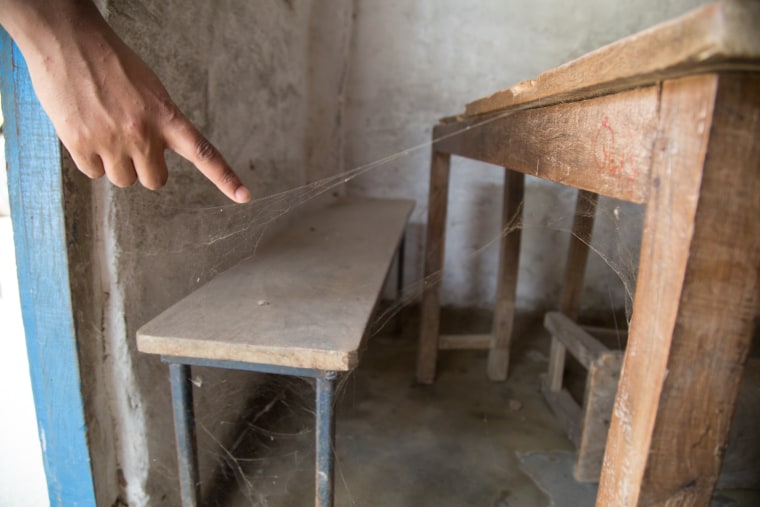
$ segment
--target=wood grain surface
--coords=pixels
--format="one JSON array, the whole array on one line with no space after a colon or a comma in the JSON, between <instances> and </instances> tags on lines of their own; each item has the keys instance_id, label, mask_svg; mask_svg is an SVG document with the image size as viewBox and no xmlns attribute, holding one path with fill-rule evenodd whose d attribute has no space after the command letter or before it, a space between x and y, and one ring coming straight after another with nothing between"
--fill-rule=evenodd
<instances>
[{"instance_id":1,"label":"wood grain surface","mask_svg":"<svg viewBox=\"0 0 760 507\"><path fill-rule=\"evenodd\" d=\"M138 330L138 350L148 353L340 371L356 367L365 331L413 206L410 200L353 199L334 202L324 209L303 218L276 240L258 249L251 258L221 274Z\"/></svg>"},{"instance_id":2,"label":"wood grain surface","mask_svg":"<svg viewBox=\"0 0 760 507\"><path fill-rule=\"evenodd\" d=\"M707 505L722 465L741 380L760 306L760 143L760 74L720 74L718 86L709 138L694 222L694 232L690 246L672 339L653 431L648 463L644 474L639 505ZM674 173L674 190L682 194L677 201L691 201L689 193ZM699 112L699 102L684 104L679 105ZM657 174L664 174L674 165L672 159Z\"/></svg>"},{"instance_id":3,"label":"wood grain surface","mask_svg":"<svg viewBox=\"0 0 760 507\"><path fill-rule=\"evenodd\" d=\"M509 367L510 347L513 332L516 306L516 295L522 227L522 217L524 193L524 175L505 168L505 179L503 191L502 216L501 224L502 228L499 255L499 269L492 328L492 340L487 361L487 375L490 381L503 381L507 379Z\"/></svg>"},{"instance_id":4,"label":"wood grain surface","mask_svg":"<svg viewBox=\"0 0 760 507\"><path fill-rule=\"evenodd\" d=\"M440 319L440 298L442 274L445 254L446 226L450 172L450 155L438 152L434 148L431 157L430 180L424 269L425 279L421 310L421 324L416 373L416 378L419 383L430 384L434 382L436 373Z\"/></svg>"},{"instance_id":5,"label":"wood grain surface","mask_svg":"<svg viewBox=\"0 0 760 507\"><path fill-rule=\"evenodd\" d=\"M544 324L546 329L551 333L553 337L560 341L571 354L587 369L603 354L609 350L600 342L569 318L560 312L549 312L545 315Z\"/></svg>"},{"instance_id":6,"label":"wood grain surface","mask_svg":"<svg viewBox=\"0 0 760 507\"><path fill-rule=\"evenodd\" d=\"M576 205L572 231L569 244L560 309L570 319L575 320L579 311L588 255L592 237L598 198L598 194L581 190L576 197ZM553 335L550 346L549 363L547 379L551 390L556 392L561 389L565 366L565 345Z\"/></svg>"},{"instance_id":7,"label":"wood grain surface","mask_svg":"<svg viewBox=\"0 0 760 507\"><path fill-rule=\"evenodd\" d=\"M574 469L574 478L580 482L598 482L601 473L606 444L623 356L623 351L608 351L601 354L589 367L582 413L581 432L578 448L578 456Z\"/></svg>"},{"instance_id":8,"label":"wood grain surface","mask_svg":"<svg viewBox=\"0 0 760 507\"><path fill-rule=\"evenodd\" d=\"M760 150L756 141L760 132L760 76L749 74L723 74L690 77L666 82L663 87L660 126L653 164L652 193L647 208L632 323L610 429L597 505L708 505L721 466L741 375L759 309L758 274L760 267L760 192L758 175Z\"/></svg>"},{"instance_id":9,"label":"wood grain surface","mask_svg":"<svg viewBox=\"0 0 760 507\"><path fill-rule=\"evenodd\" d=\"M645 200L648 183L652 146L656 133L659 98L659 86L651 86L618 94L578 102L504 114L487 121L472 119L436 126L434 130L435 149L441 152L484 161L527 174L622 200L639 203Z\"/></svg>"}]
</instances>

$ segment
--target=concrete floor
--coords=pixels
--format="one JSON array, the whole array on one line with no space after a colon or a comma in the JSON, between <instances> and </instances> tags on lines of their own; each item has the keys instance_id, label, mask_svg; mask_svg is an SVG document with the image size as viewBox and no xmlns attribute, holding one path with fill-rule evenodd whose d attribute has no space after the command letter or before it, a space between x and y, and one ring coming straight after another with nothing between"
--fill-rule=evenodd
<instances>
[{"instance_id":1,"label":"concrete floor","mask_svg":"<svg viewBox=\"0 0 760 507\"><path fill-rule=\"evenodd\" d=\"M572 478L573 448L539 394L539 375L546 370L549 339L538 319L523 316L517 321L510 379L504 383L490 383L484 379L485 353L470 352L442 352L439 378L433 386L420 386L413 383L418 320L405 309L403 333L383 332L372 339L361 366L341 383L338 409L336 486L338 506L394 506L582 507L594 505L595 486L576 483ZM214 447L200 449L202 460L212 459L224 464L206 504L223 507L264 506L275 507L313 504L313 388L306 380L275 378L262 403L242 425L241 438L233 450ZM0 367L0 403L12 417L0 417L0 506L43 507L49 505L34 414L18 300L9 217L0 217L0 318L4 350ZM760 506L759 492L716 492L712 507ZM448 315L447 332L480 331L455 315Z\"/></svg>"},{"instance_id":2,"label":"concrete floor","mask_svg":"<svg viewBox=\"0 0 760 507\"><path fill-rule=\"evenodd\" d=\"M594 505L595 485L579 484L572 479L573 447L550 412L539 392L539 374L546 370L549 339L537 319L523 318L518 320L512 372L507 383L490 383L484 379L485 353L473 352L442 352L439 377L432 387L413 384L416 324L412 322L401 337L385 334L372 339L361 366L343 382L338 409L337 431L336 506L394 506L582 507ZM235 450L201 449L201 459L219 459L229 464L227 483L211 494L208 505L239 507L255 505L271 507L313 504L313 475L312 388L303 380L275 380L282 395L277 404L264 407L257 422L248 426L247 436ZM760 506L760 496L754 492L717 493L712 506Z\"/></svg>"}]
</instances>

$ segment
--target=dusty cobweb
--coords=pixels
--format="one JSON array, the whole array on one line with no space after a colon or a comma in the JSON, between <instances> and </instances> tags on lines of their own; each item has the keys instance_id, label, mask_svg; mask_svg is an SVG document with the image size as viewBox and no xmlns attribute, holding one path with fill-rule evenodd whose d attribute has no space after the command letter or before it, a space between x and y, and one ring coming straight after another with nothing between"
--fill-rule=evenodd
<instances>
[{"instance_id":1,"label":"dusty cobweb","mask_svg":"<svg viewBox=\"0 0 760 507\"><path fill-rule=\"evenodd\" d=\"M210 491L211 505L289 505L288 497L304 479L313 477L313 380L269 375L260 384L242 416L234 421L199 421L198 432L203 444L199 449L200 460L214 461L216 471L205 488ZM252 257L271 223L289 215L321 195L342 190L345 185L370 173L385 171L402 163L407 157L429 149L437 139L406 148L332 176L275 194L257 198L244 205L192 206L164 202L157 196L142 193L137 205L152 208L171 226L190 228L192 232L169 245L157 241L134 250L122 250L119 255L146 259L180 255L192 268L184 267L188 287L200 286L221 271L245 258ZM590 238L579 238L588 246L590 253L587 269L591 276L603 280L605 304L602 319L624 333L631 316L644 207L601 197L591 213L588 206L537 206L532 199L537 188L546 189L546 183L527 176L525 198L519 207L519 213L506 223L494 228L485 240L471 246L460 267L473 263L494 262L501 239L515 233L561 235L568 244L578 209L593 214L594 230ZM444 281L444 272L440 272L405 280L403 286L385 292L394 296L382 306L370 322L369 337L395 332L394 325L403 311L417 304L427 287L440 287ZM352 505L356 505L338 459L336 465L336 488L343 488ZM503 117L505 113L489 117L464 129L477 129ZM338 399L345 396L350 374L340 379ZM414 219L424 223L427 210L418 205ZM230 430L224 426L235 428L233 439L223 438ZM234 246L243 244L248 249L244 255ZM423 262L409 255L407 262ZM198 379L197 388L202 389L203 379ZM444 136L458 136L461 131ZM617 346L624 345L621 337Z\"/></svg>"}]
</instances>

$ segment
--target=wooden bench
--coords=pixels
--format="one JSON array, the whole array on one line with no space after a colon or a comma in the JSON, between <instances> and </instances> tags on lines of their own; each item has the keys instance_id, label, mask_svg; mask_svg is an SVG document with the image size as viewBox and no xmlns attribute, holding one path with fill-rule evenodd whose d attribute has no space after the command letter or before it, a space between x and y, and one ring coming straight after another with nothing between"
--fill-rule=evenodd
<instances>
[{"instance_id":1,"label":"wooden bench","mask_svg":"<svg viewBox=\"0 0 760 507\"><path fill-rule=\"evenodd\" d=\"M574 478L580 482L598 482L602 471L603 459L624 353L622 348L627 340L627 331L579 325L561 312L548 312L545 316L544 325L551 334L577 361L587 372L583 393L574 392L581 401L580 405L567 387L562 386L562 372L555 372L550 368L547 378L558 376L559 388L553 389L548 381L542 382L542 391L547 401L578 450L574 471ZM760 434L757 430L757 408L760 401L760 358L752 357L747 361L739 392L735 414L726 446L724 462L716 484L720 489L760 489Z\"/></svg>"},{"instance_id":2,"label":"wooden bench","mask_svg":"<svg viewBox=\"0 0 760 507\"><path fill-rule=\"evenodd\" d=\"M573 477L580 482L598 482L601 473L606 441L623 358L623 351L608 348L585 329L561 312L550 312L545 315L544 325L551 334L555 345L560 343L564 352L568 352L588 371L583 399L580 405L563 385L564 357L561 370L550 369L541 387L544 396L578 451ZM622 335L628 335L624 329Z\"/></svg>"},{"instance_id":3,"label":"wooden bench","mask_svg":"<svg viewBox=\"0 0 760 507\"><path fill-rule=\"evenodd\" d=\"M159 354L169 365L176 434L182 505L197 506L200 496L191 386L190 365L246 370L277 374L312 377L316 379L316 506L333 505L333 459L334 423L333 400L335 380L339 372L349 371L358 365L367 327L397 249L402 250L404 230L414 202L403 200L352 199L333 202L319 212L310 214L269 244L259 248L251 258L222 273L138 330L137 345L141 352Z\"/></svg>"}]
</instances>

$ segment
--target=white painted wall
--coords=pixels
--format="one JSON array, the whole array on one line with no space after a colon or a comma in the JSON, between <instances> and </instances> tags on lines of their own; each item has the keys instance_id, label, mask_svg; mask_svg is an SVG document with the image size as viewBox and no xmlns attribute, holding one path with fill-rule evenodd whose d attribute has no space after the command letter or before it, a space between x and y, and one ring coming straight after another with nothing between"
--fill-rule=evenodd
<instances>
[{"instance_id":1,"label":"white painted wall","mask_svg":"<svg viewBox=\"0 0 760 507\"><path fill-rule=\"evenodd\" d=\"M430 140L432 126L439 118L461 113L466 103L522 81L612 41L678 15L703 2L699 0L645 0L632 3L597 0L556 1L552 0L359 0L351 60L346 117L345 168L349 169ZM503 172L500 168L455 158L452 167L443 303L461 307L490 307L494 292L497 269L496 247L474 257L471 253L498 236ZM527 223L540 225L524 230L517 303L521 308L537 309L556 306L562 280L568 235L552 228L569 229L575 191L528 178L525 209ZM420 277L428 185L429 148L425 148L356 180L349 191L365 195L414 198L418 204L409 240L409 270L412 281ZM641 214L630 206L622 206L618 213L624 219L620 223L613 212L617 205L604 200L605 216L595 234L600 248L616 257L618 246L636 253L640 225L628 226L624 217ZM624 288L598 255L591 257L583 303L588 308L622 307L625 299ZM630 274L632 266L622 270Z\"/></svg>"}]
</instances>

